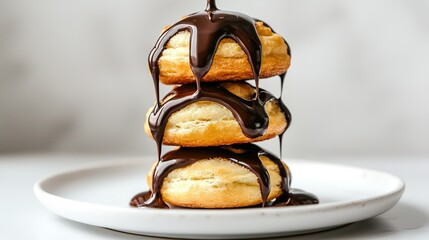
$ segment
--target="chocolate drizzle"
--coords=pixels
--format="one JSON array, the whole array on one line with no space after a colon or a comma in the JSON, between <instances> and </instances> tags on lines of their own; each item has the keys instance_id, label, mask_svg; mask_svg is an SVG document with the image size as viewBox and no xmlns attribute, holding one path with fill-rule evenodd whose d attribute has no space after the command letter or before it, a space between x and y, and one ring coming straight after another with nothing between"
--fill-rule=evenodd
<instances>
[{"instance_id":1,"label":"chocolate drizzle","mask_svg":"<svg viewBox=\"0 0 429 240\"><path fill-rule=\"evenodd\" d=\"M225 38L231 38L235 40L246 53L254 75L257 90L259 83L259 74L261 66L262 46L255 27L255 20L241 13L218 10L214 0L208 0L206 10L204 11L191 14L173 25L169 28L161 35L152 51L149 53L149 66L152 76L157 96L157 102L159 106L159 70L158 61L162 54L162 52L171 38L180 31L188 30L191 33L189 55L191 69L196 79L197 88L199 93L201 80L207 73L210 69L218 46L221 40ZM157 106L153 111L157 112Z\"/></svg>"},{"instance_id":2,"label":"chocolate drizzle","mask_svg":"<svg viewBox=\"0 0 429 240\"><path fill-rule=\"evenodd\" d=\"M164 155L158 163L154 171L153 176L152 195L148 200L144 202L144 206L154 207L158 207L159 201L156 200L161 198L160 191L163 180L169 173L175 169L188 166L199 160L206 159L221 158L225 158L250 170L257 176L264 205L270 192L270 181L268 172L262 164L259 158L260 155L268 155L269 159L275 157L255 145L233 145L229 147L209 147L187 148L183 147L169 152Z\"/></svg>"},{"instance_id":3,"label":"chocolate drizzle","mask_svg":"<svg viewBox=\"0 0 429 240\"><path fill-rule=\"evenodd\" d=\"M201 88L201 81L210 69L218 46L221 40L225 38L232 38L237 42L247 55L254 75L256 89L256 93L251 105L259 109L263 108L263 104L259 98L259 74L261 66L262 46L255 25L255 19L240 13L218 10L214 0L208 0L205 11L195 13L188 16L173 25L162 34L158 40L155 46L149 55L148 61L155 88L157 101L150 118L151 131L157 143L158 153L158 159L161 154L161 144L164 131L157 128L152 124L155 120L163 107L160 101L159 94L159 70L158 61L162 54L162 52L171 38L180 31L188 30L191 36L189 54L191 69L196 79L196 90L192 96L186 96L187 103L191 103L202 99L204 94ZM257 137L264 133L260 129L266 129L268 120L254 123L254 127L250 127L240 123L244 133L251 137ZM267 119L266 114L261 117ZM251 133L250 129L254 130L254 134ZM241 116L242 120L246 116Z\"/></svg>"},{"instance_id":4,"label":"chocolate drizzle","mask_svg":"<svg viewBox=\"0 0 429 240\"><path fill-rule=\"evenodd\" d=\"M288 124L291 119L290 112L281 100L277 99L270 93L263 89L259 89L259 99L246 100L235 95L222 87L220 83L203 83L198 95L196 92L197 88L195 84L187 84L174 89L165 97L162 104L157 111L153 111L149 117L149 124L153 136L157 144L161 146L164 131L169 118L174 112L183 108L194 102L201 101L209 101L216 102L228 108L237 120L241 127L244 134L250 138L255 138L264 134L268 126L269 119L264 107L268 101L276 99L282 111L285 115Z\"/></svg>"},{"instance_id":5,"label":"chocolate drizzle","mask_svg":"<svg viewBox=\"0 0 429 240\"><path fill-rule=\"evenodd\" d=\"M160 192L164 178L171 172L176 169L188 166L200 160L206 159L221 158L227 159L235 163L248 169L257 176L263 202L262 207L266 205L268 196L270 192L270 177L267 170L263 165L260 159L261 156L267 156L279 169L279 173L282 179L281 183L282 195L278 197L275 201L269 203L267 206L278 206L295 205L312 204L317 203L317 198L312 195L300 190L294 190L290 191L290 186L291 180L289 170L283 165L282 161L273 154L253 144L237 144L229 146L189 148L183 147L169 152L162 156L155 169L153 175L152 191L136 195L131 201L131 205L138 207L145 207L168 208L168 206L162 201L162 197Z\"/></svg>"},{"instance_id":6,"label":"chocolate drizzle","mask_svg":"<svg viewBox=\"0 0 429 240\"><path fill-rule=\"evenodd\" d=\"M275 98L271 93L259 88L259 75L261 67L262 47L255 25L256 20L241 13L220 10L216 7L215 0L208 0L205 11L194 13L179 21L163 32L149 55L148 61L156 93L156 104L148 119L150 128L157 145L158 160L152 179L152 191L145 192L138 194L132 199L130 205L138 207L147 207L166 208L170 207L163 201L160 192L164 178L175 169L185 167L203 159L219 158L225 158L248 169L257 176L263 201L262 206L274 206L315 203L318 199L311 195L303 193L294 193L290 188L290 174L279 158L255 145L248 144L214 147L181 148L167 153L161 157L163 137L167 122L171 114L193 103L200 101L211 101L221 104L230 110L239 124L244 135L250 138L255 138L263 135L266 131L270 120L265 110L265 104L274 98L285 115L287 123L285 131L290 124L291 116L289 111L281 100L284 80L286 73L279 75L281 82L281 93L279 98ZM217 49L223 38L230 38L236 41L246 54L252 70L255 82L255 95L249 100L238 97L223 87L221 83L200 83L210 69ZM182 31L190 31L189 63L195 78L195 84L187 84L174 89L161 101L159 94L159 75L160 71L158 63L163 51L172 37ZM281 187L284 193L273 202L267 204L267 199L270 192L270 180L268 172L262 164L259 156L266 156L278 166L282 180ZM281 150L283 132L279 137ZM230 149L241 149L240 154ZM289 56L290 52L289 46L285 40Z\"/></svg>"}]
</instances>

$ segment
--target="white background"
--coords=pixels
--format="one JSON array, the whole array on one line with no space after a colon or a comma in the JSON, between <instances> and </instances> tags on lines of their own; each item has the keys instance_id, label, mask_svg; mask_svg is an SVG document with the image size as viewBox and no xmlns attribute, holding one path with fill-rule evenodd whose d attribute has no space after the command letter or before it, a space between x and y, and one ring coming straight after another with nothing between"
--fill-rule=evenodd
<instances>
[{"instance_id":1,"label":"white background","mask_svg":"<svg viewBox=\"0 0 429 240\"><path fill-rule=\"evenodd\" d=\"M153 86L147 70L146 58L162 27L172 23L185 14L201 10L205 7L205 0L86 0L62 1L56 0L14 1L0 0L0 153L18 153L34 151L126 154L155 154L155 145L143 132L144 113L154 100ZM285 137L285 156L316 158L315 157L380 155L429 156L429 14L429 1L381 0L346 1L334 0L317 1L253 0L218 0L218 8L239 11L266 21L290 43L292 50L292 64L286 80L284 101L292 112L293 122ZM270 79L262 82L262 86L278 93L278 80ZM277 148L277 140L272 140L265 144L274 152Z\"/></svg>"}]
</instances>

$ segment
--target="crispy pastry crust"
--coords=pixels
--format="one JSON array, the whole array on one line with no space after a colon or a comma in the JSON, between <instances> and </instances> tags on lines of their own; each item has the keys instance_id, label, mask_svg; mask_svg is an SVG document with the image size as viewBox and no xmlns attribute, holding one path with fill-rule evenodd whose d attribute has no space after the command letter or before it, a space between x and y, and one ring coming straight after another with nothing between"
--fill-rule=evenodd
<instances>
[{"instance_id":1,"label":"crispy pastry crust","mask_svg":"<svg viewBox=\"0 0 429 240\"><path fill-rule=\"evenodd\" d=\"M195 81L194 76L190 68L189 59L189 45L190 33L187 31L182 31L172 37L163 52L158 62L160 70L159 80L165 84L180 84L191 83ZM221 81L245 80L254 78L247 56L238 44L233 40L228 38L222 40L217 50L210 70L203 79L202 82ZM288 68L290 64L290 57L287 53L287 46L281 36L275 33L261 22L256 22L256 28L262 44L262 64L260 73L260 77L264 78L279 75L285 72Z\"/></svg>"},{"instance_id":2,"label":"crispy pastry crust","mask_svg":"<svg viewBox=\"0 0 429 240\"><path fill-rule=\"evenodd\" d=\"M252 206L263 203L257 176L249 170L224 158L213 158L200 160L184 168L175 169L164 179L161 192L164 201L175 206L194 208L231 208ZM268 171L270 176L270 184L271 190L267 201L269 201L281 195L281 178L278 167L266 156L259 157ZM153 168L147 177L149 186L151 186Z\"/></svg>"},{"instance_id":3,"label":"crispy pastry crust","mask_svg":"<svg viewBox=\"0 0 429 240\"><path fill-rule=\"evenodd\" d=\"M281 110L276 100L272 100L265 105L265 109L269 117L269 124L267 130L264 135L256 138L249 138L244 135L240 126L230 110L218 103L206 101L195 102L172 114L168 120L164 134L163 144L179 146L194 147L228 145L240 143L250 143L264 140L272 138L282 133L287 125L285 114ZM233 93L243 98L249 98L254 94L254 89L244 82L229 82L224 84L224 87ZM148 122L148 116L152 110L152 107L147 113L145 128L146 133L152 137Z\"/></svg>"}]
</instances>

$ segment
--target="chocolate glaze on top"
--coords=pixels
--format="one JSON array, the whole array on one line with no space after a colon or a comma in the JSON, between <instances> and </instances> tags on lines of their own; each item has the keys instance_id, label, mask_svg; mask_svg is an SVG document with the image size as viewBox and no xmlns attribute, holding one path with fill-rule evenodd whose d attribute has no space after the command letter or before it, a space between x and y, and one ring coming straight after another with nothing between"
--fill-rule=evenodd
<instances>
[{"instance_id":1,"label":"chocolate glaze on top","mask_svg":"<svg viewBox=\"0 0 429 240\"><path fill-rule=\"evenodd\" d=\"M191 95L186 95L187 104L204 99L204 94L201 88L201 80L207 73L210 70L216 50L221 40L225 38L231 38L235 40L245 52L252 69L255 81L256 91L255 97L252 101L251 105L259 109L263 109L263 104L259 98L259 74L261 66L262 46L255 25L255 19L240 13L218 10L214 0L208 0L205 11L195 13L188 16L173 25L160 36L155 46L150 53L148 58L149 66L155 87L157 102L151 114L149 123L152 134L157 144L158 160L161 154L162 140L164 133L165 126L158 128L156 122L167 122L157 116L162 116L159 112L167 108L165 103L160 103L159 92L159 70L158 61L161 56L164 49L171 38L180 31L189 31L191 36L189 54L191 69L196 79L196 87L195 92ZM251 121L239 121L241 127L244 133L250 137L258 137L264 133L268 124L268 118L266 114L258 116L261 121L253 123L254 127L243 124ZM169 109L174 108L176 112L179 108L169 100ZM180 101L181 108L187 105ZM239 118L244 119L249 117L242 115Z\"/></svg>"},{"instance_id":2,"label":"chocolate glaze on top","mask_svg":"<svg viewBox=\"0 0 429 240\"><path fill-rule=\"evenodd\" d=\"M263 103L259 99L259 74L261 66L262 50L262 46L255 25L256 21L261 21L240 13L220 10L216 6L215 0L207 0L207 5L205 11L197 12L186 17L173 25L162 33L154 47L150 53L148 58L149 66L153 80L156 94L156 104L151 114L149 123L152 134L157 144L158 160L161 155L162 142L165 126L157 129L155 122L166 122L165 120L156 118L164 114L159 114L161 108L166 109L160 101L159 92L159 70L158 61L170 39L179 32L187 30L191 33L189 55L191 69L196 79L196 92L191 96L187 96L187 103L191 103L202 99L201 88L201 80L207 73L210 70L216 50L221 40L225 38L231 38L235 40L245 52L252 69L255 81L256 93L252 105L260 109L263 108ZM239 120L247 117L234 115L239 122L244 134L250 137L257 137L263 134L266 129L268 120L266 114L261 116L265 118L263 121L254 123L253 131L258 134L251 134L249 126L244 124ZM281 93L278 101L281 102L285 73L279 75L281 82ZM283 39L287 47L287 52L289 56L292 54L288 43ZM176 111L180 109L170 102L168 105ZM280 134L279 139L281 144L283 134ZM272 29L269 25L263 22L264 25ZM179 104L183 107L187 104ZM262 127L263 131L258 130Z\"/></svg>"},{"instance_id":3,"label":"chocolate glaze on top","mask_svg":"<svg viewBox=\"0 0 429 240\"><path fill-rule=\"evenodd\" d=\"M150 52L148 60L157 96L157 102L159 106L159 70L158 61L161 56L164 49L171 38L180 31L188 30L191 33L189 54L190 60L190 67L196 79L198 91L201 80L207 73L210 70L216 50L221 40L225 38L231 38L235 40L246 53L253 72L256 83L256 88L258 88L259 75L261 64L262 46L256 30L254 19L246 15L240 13L220 10L216 7L215 0L208 0L205 11L193 13L173 25L162 33L152 51ZM157 112L157 107L153 110Z\"/></svg>"},{"instance_id":4,"label":"chocolate glaze on top","mask_svg":"<svg viewBox=\"0 0 429 240\"><path fill-rule=\"evenodd\" d=\"M278 158L256 146L251 144L233 145L246 151L243 155L238 154L228 151L223 147L193 148L183 148L167 153L161 158L162 141L167 122L171 114L192 103L199 101L212 101L223 105L229 109L237 120L244 134L250 138L255 138L264 134L268 126L268 117L263 106L275 97L263 89L259 89L259 74L261 66L262 46L257 33L255 25L256 20L240 13L218 10L214 0L208 0L205 11L195 13L190 15L173 25L162 34L150 54L148 59L156 93L156 104L149 118L149 126L157 145L158 155L158 161L152 181L152 192L145 192L135 195L130 204L137 207L153 207L164 208L169 207L164 202L160 193L163 180L168 174L175 169L189 165L199 160L214 157L223 157L247 168L257 175L261 191L264 206L270 191L269 186L269 175L259 159L259 155L266 155L279 166L281 178L283 194L267 206L277 206L286 205L316 203L318 199L309 194L299 192L295 194L294 190L290 191L290 174ZM243 99L229 92L218 83L207 83L201 84L201 80L210 69L217 47L223 38L231 38L235 40L247 55L255 80L255 97L250 100ZM158 61L169 40L177 33L186 30L191 34L189 54L191 69L196 79L196 83L182 86L171 91L161 102L159 95L159 70ZM285 115L289 127L291 116L289 111L281 100L285 73L279 75L281 82L281 94L277 101ZM286 42L288 54L290 55L290 47ZM281 146L283 133L279 137Z\"/></svg>"}]
</instances>

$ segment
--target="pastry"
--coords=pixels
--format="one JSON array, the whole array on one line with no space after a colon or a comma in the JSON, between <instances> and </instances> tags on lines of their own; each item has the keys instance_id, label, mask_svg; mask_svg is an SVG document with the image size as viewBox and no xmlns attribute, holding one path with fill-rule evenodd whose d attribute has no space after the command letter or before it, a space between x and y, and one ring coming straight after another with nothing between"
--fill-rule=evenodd
<instances>
[{"instance_id":1,"label":"pastry","mask_svg":"<svg viewBox=\"0 0 429 240\"><path fill-rule=\"evenodd\" d=\"M167 153L152 168L147 178L151 191L170 207L209 208L231 208L263 205L272 200L288 193L290 175L287 166L278 158L258 146L251 144L237 144L229 146L190 148L182 147ZM147 198L139 195L134 198L133 206L144 205Z\"/></svg>"},{"instance_id":2,"label":"pastry","mask_svg":"<svg viewBox=\"0 0 429 240\"><path fill-rule=\"evenodd\" d=\"M212 64L209 72L202 78L202 82L243 80L251 79L254 77L246 54L242 49L237 42L230 38L226 38L221 41L218 47ZM171 38L158 61L160 71L159 78L162 83L167 84L183 84L195 82L195 77L191 70L189 60L189 47L190 35L189 31L181 31ZM290 64L290 56L288 53L288 46L281 36L273 32L271 28L265 25L261 22L256 22L256 29L262 45L262 61L261 70L259 76L263 78L279 75L286 72Z\"/></svg>"},{"instance_id":3,"label":"pastry","mask_svg":"<svg viewBox=\"0 0 429 240\"><path fill-rule=\"evenodd\" d=\"M201 159L185 167L175 169L164 178L162 183L161 194L164 201L169 204L174 206L194 208L230 208L251 206L261 204L263 201L257 175L256 175L248 169L223 157L216 157L208 159ZM270 192L266 201L270 201L278 197L282 194L280 170L276 164L267 156L259 156L262 163L269 173ZM147 178L150 187L152 186L153 168ZM184 151L199 151L195 149L187 149ZM221 151L218 149L212 149L215 151Z\"/></svg>"},{"instance_id":4,"label":"pastry","mask_svg":"<svg viewBox=\"0 0 429 240\"><path fill-rule=\"evenodd\" d=\"M212 101L201 101L195 102L171 114L167 121L164 133L163 144L170 145L194 147L209 146L228 145L238 143L247 143L265 140L275 137L284 132L290 119L289 111L284 106L280 106L278 100L271 95L264 107L265 111L269 119L269 123L267 128L263 135L255 138L250 138L244 134L238 122L231 111L223 105ZM233 94L249 101L255 96L255 89L247 83L243 82L225 82L220 85ZM145 130L148 135L152 136L148 121L149 116L153 109L152 107L148 112L145 126ZM167 102L169 97L173 93L167 94L166 100Z\"/></svg>"},{"instance_id":5,"label":"pastry","mask_svg":"<svg viewBox=\"0 0 429 240\"><path fill-rule=\"evenodd\" d=\"M155 88L156 100L154 107L149 110L144 130L156 141L158 160L148 175L149 190L138 194L131 199L130 205L136 207L168 208L175 207L198 208L231 208L256 206L260 207L314 204L318 202L317 198L313 195L302 191L298 192L290 188L290 173L285 164L276 156L252 143L277 136L281 137L290 124L291 118L289 111L280 98L276 98L266 90L259 88L259 79L279 75L283 86L284 75L290 64L290 49L286 42L266 24L240 13L219 10L215 4L215 0L208 0L206 10L189 15L171 26L163 32L149 55L149 66ZM159 85L160 81L166 84L184 84L176 87L161 100L159 94ZM182 146L162 156L162 144ZM248 79L255 79L255 88L244 81Z\"/></svg>"}]
</instances>

